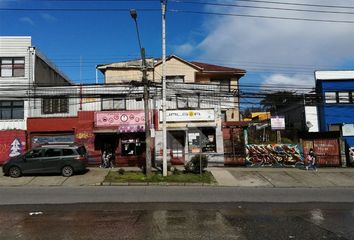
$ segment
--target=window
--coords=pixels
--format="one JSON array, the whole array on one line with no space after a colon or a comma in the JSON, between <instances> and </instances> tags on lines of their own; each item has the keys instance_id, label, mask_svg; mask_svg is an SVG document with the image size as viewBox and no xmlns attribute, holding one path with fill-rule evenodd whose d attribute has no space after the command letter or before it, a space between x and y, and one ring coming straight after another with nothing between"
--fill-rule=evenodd
<instances>
[{"instance_id":1,"label":"window","mask_svg":"<svg viewBox=\"0 0 354 240\"><path fill-rule=\"evenodd\" d=\"M177 97L176 95L177 101L177 108L180 109L184 109L188 108L188 97L183 97L179 95Z\"/></svg>"},{"instance_id":2,"label":"window","mask_svg":"<svg viewBox=\"0 0 354 240\"><path fill-rule=\"evenodd\" d=\"M42 113L45 114L64 113L68 113L69 106L68 98L61 97L59 98L47 98L43 99L42 106Z\"/></svg>"},{"instance_id":3,"label":"window","mask_svg":"<svg viewBox=\"0 0 354 240\"><path fill-rule=\"evenodd\" d=\"M24 102L22 101L0 101L0 118L1 120L12 119L24 119Z\"/></svg>"},{"instance_id":4,"label":"window","mask_svg":"<svg viewBox=\"0 0 354 240\"><path fill-rule=\"evenodd\" d=\"M183 83L184 81L184 77L183 75L180 75L176 76L166 76L166 82L179 83Z\"/></svg>"},{"instance_id":5,"label":"window","mask_svg":"<svg viewBox=\"0 0 354 240\"><path fill-rule=\"evenodd\" d=\"M74 151L71 149L62 149L63 153L63 156L68 156L75 155Z\"/></svg>"},{"instance_id":6,"label":"window","mask_svg":"<svg viewBox=\"0 0 354 240\"><path fill-rule=\"evenodd\" d=\"M42 157L43 153L43 149L34 149L32 150L26 154L26 159L35 158Z\"/></svg>"},{"instance_id":7,"label":"window","mask_svg":"<svg viewBox=\"0 0 354 240\"><path fill-rule=\"evenodd\" d=\"M213 128L200 128L198 129L189 129L188 134L189 147L189 151L193 153L204 152L216 152L216 148L215 129Z\"/></svg>"},{"instance_id":8,"label":"window","mask_svg":"<svg viewBox=\"0 0 354 240\"><path fill-rule=\"evenodd\" d=\"M339 103L349 103L349 92L339 92L338 95Z\"/></svg>"},{"instance_id":9,"label":"window","mask_svg":"<svg viewBox=\"0 0 354 240\"><path fill-rule=\"evenodd\" d=\"M61 149L47 149L44 155L46 157L54 157L61 156Z\"/></svg>"},{"instance_id":10,"label":"window","mask_svg":"<svg viewBox=\"0 0 354 240\"><path fill-rule=\"evenodd\" d=\"M197 109L195 108L200 108L200 93L196 93L193 97L189 97L188 100L188 107L190 108Z\"/></svg>"},{"instance_id":11,"label":"window","mask_svg":"<svg viewBox=\"0 0 354 240\"><path fill-rule=\"evenodd\" d=\"M336 100L336 92L325 92L325 103L334 103L338 102Z\"/></svg>"},{"instance_id":12,"label":"window","mask_svg":"<svg viewBox=\"0 0 354 240\"><path fill-rule=\"evenodd\" d=\"M103 98L102 101L102 110L125 110L126 108L126 103L125 99L119 99L107 98Z\"/></svg>"},{"instance_id":13,"label":"window","mask_svg":"<svg viewBox=\"0 0 354 240\"><path fill-rule=\"evenodd\" d=\"M25 60L22 56L21 58L0 58L0 70L1 68L0 75L2 77L24 77L25 73L24 68L25 70Z\"/></svg>"},{"instance_id":14,"label":"window","mask_svg":"<svg viewBox=\"0 0 354 240\"><path fill-rule=\"evenodd\" d=\"M218 84L220 87L220 91L223 92L229 92L231 91L230 86L230 79L225 79L211 78L210 81L215 84Z\"/></svg>"},{"instance_id":15,"label":"window","mask_svg":"<svg viewBox=\"0 0 354 240\"><path fill-rule=\"evenodd\" d=\"M178 109L196 109L200 107L200 95L201 94L197 93L193 96L184 96L178 95L176 96L177 106Z\"/></svg>"},{"instance_id":16,"label":"window","mask_svg":"<svg viewBox=\"0 0 354 240\"><path fill-rule=\"evenodd\" d=\"M138 138L136 139L126 139L122 140L122 144L121 155L124 156L137 156L142 154L143 152L143 145L140 139Z\"/></svg>"}]
</instances>

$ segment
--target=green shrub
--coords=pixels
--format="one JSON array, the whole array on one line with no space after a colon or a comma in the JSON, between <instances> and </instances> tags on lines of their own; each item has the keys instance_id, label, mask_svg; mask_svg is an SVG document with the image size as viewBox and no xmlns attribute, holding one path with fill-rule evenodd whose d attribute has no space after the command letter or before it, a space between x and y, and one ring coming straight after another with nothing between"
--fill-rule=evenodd
<instances>
[{"instance_id":1,"label":"green shrub","mask_svg":"<svg viewBox=\"0 0 354 240\"><path fill-rule=\"evenodd\" d=\"M120 168L118 171L118 172L120 175L124 175L125 171L123 168Z\"/></svg>"},{"instance_id":2,"label":"green shrub","mask_svg":"<svg viewBox=\"0 0 354 240\"><path fill-rule=\"evenodd\" d=\"M193 156L191 160L185 165L185 171L187 172L198 173L206 171L204 169L207 167L208 163L208 158L206 155L202 154L198 154L194 156Z\"/></svg>"}]
</instances>

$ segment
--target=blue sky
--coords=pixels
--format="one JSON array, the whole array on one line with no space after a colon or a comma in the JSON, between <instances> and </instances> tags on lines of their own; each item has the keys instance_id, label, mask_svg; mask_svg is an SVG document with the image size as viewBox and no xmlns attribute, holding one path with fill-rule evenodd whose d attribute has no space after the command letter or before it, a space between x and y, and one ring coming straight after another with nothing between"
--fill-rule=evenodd
<instances>
[{"instance_id":1,"label":"blue sky","mask_svg":"<svg viewBox=\"0 0 354 240\"><path fill-rule=\"evenodd\" d=\"M278 1L305 5L291 5L263 3L255 1L208 0L200 1L192 0L187 2L204 2L225 4L229 6L183 3L176 0L170 0L168 4L167 23L167 54L175 54L186 59L245 69L248 73L241 81L241 87L251 90L256 86L267 88L287 88L307 90L314 85L313 72L319 70L354 69L354 23L324 22L316 22L305 20L276 19L176 12L174 10L236 14L273 17L349 21L354 22L354 3L350 0L339 0L334 3L345 8L305 6L310 4L334 5L332 0L300 0ZM95 83L95 66L99 64L139 58L139 52L134 23L130 16L128 9L134 8L138 9L138 21L142 43L146 50L147 56L161 57L161 6L159 0L132 1L105 1L15 0L0 0L0 35L32 36L33 44L38 48L75 82ZM26 9L32 8L49 9L81 9L80 11L37 11L11 10L10 9ZM125 9L121 11L82 11L82 9L112 9ZM286 8L315 11L310 12L276 9ZM236 4L251 6L250 8L231 6ZM322 14L318 11L329 11ZM348 13L335 13L343 11Z\"/></svg>"}]
</instances>

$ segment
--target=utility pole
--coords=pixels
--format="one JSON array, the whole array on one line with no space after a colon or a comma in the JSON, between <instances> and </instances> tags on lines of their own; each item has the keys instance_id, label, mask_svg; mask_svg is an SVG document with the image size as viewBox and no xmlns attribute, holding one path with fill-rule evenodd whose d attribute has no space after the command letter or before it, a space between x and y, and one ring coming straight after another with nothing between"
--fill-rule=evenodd
<instances>
[{"instance_id":1,"label":"utility pole","mask_svg":"<svg viewBox=\"0 0 354 240\"><path fill-rule=\"evenodd\" d=\"M162 16L162 108L163 122L162 126L163 130L163 176L167 176L167 139L166 120L166 76L165 72L166 54L166 39L165 24L166 10L167 0L161 0Z\"/></svg>"},{"instance_id":2,"label":"utility pole","mask_svg":"<svg viewBox=\"0 0 354 240\"><path fill-rule=\"evenodd\" d=\"M141 57L142 63L142 80L144 87L144 104L145 126L145 132L146 156L146 167L145 171L147 175L152 173L151 172L151 152L150 148L151 142L150 123L149 108L149 93L148 86L147 71L147 67L145 55L145 50L141 45L140 37L139 32L137 21L137 13L135 9L131 9L130 12L131 16L134 20L136 27Z\"/></svg>"}]
</instances>

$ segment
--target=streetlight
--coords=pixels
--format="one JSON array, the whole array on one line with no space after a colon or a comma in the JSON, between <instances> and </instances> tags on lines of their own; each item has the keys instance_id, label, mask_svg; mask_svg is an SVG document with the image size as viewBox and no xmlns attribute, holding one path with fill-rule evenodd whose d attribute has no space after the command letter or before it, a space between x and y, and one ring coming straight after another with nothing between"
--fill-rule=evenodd
<instances>
[{"instance_id":1,"label":"streetlight","mask_svg":"<svg viewBox=\"0 0 354 240\"><path fill-rule=\"evenodd\" d=\"M146 159L146 174L150 174L151 172L151 153L150 149L151 141L150 126L149 105L149 94L148 87L147 72L147 68L145 56L145 50L141 45L139 30L137 22L137 12L135 9L131 9L130 14L133 19L135 23L137 34L139 46L142 62L142 66L141 70L143 75L142 77L142 81L144 86L144 102L145 124L145 129Z\"/></svg>"}]
</instances>

